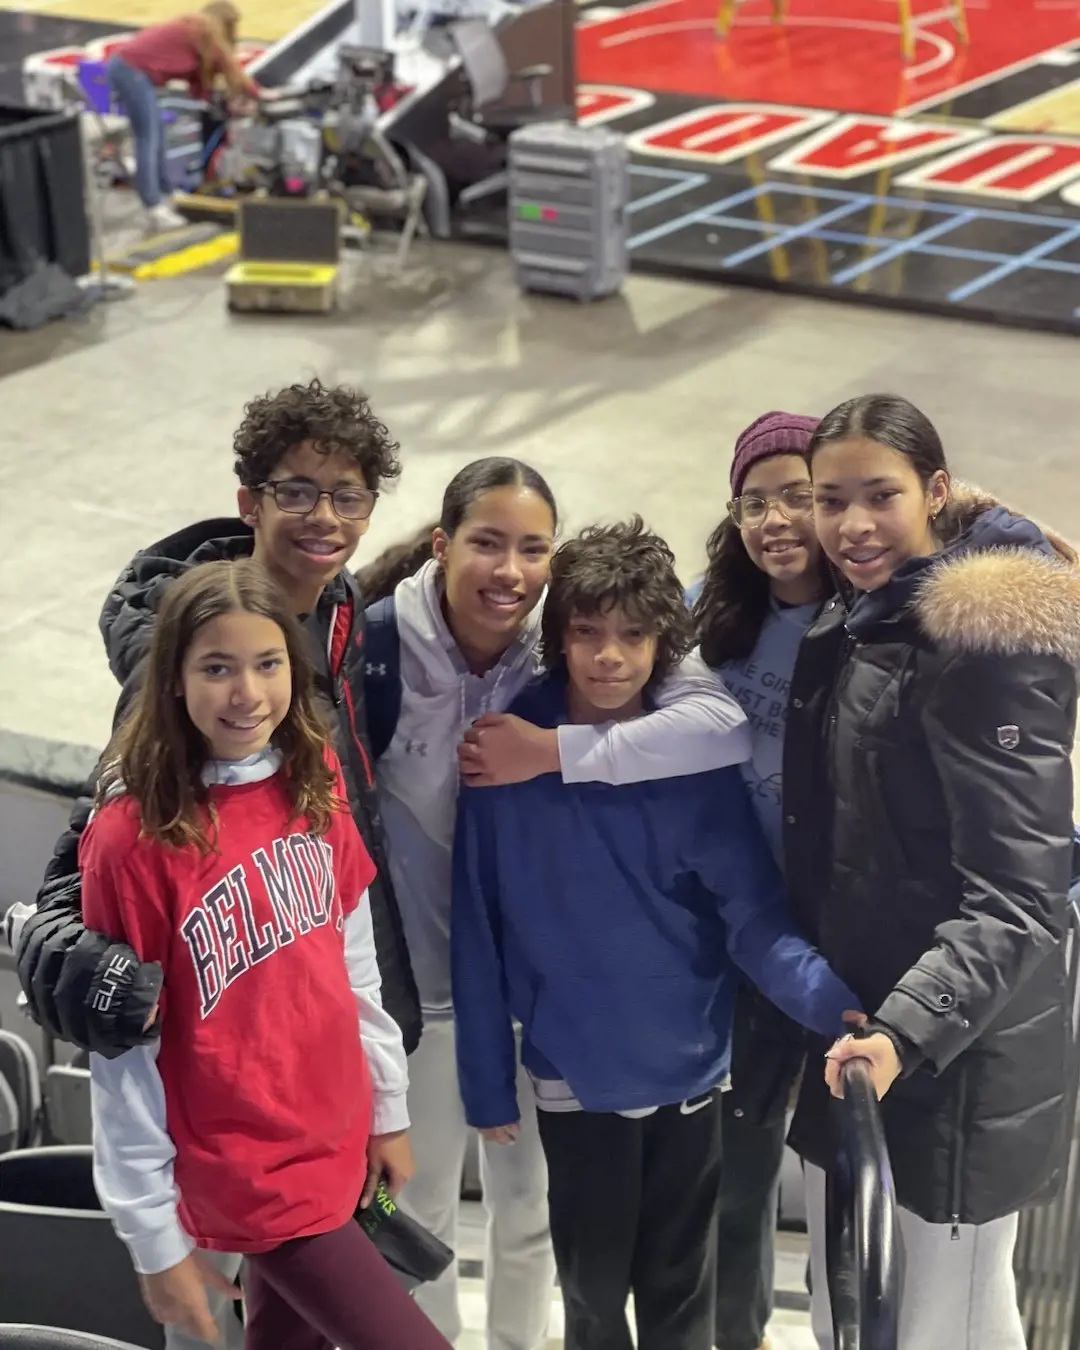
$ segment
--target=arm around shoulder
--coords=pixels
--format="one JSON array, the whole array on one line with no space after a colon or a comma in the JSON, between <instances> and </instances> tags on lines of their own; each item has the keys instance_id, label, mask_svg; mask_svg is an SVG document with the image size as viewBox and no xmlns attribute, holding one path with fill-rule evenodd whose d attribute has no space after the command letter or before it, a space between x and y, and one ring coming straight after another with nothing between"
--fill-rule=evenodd
<instances>
[{"instance_id":1,"label":"arm around shoulder","mask_svg":"<svg viewBox=\"0 0 1080 1350\"><path fill-rule=\"evenodd\" d=\"M638 719L599 726L566 725L557 730L563 779L568 782L600 781L616 785L696 774L745 762L751 755L751 735L746 716L717 673L707 666L695 649L656 690L656 710Z\"/></svg>"}]
</instances>

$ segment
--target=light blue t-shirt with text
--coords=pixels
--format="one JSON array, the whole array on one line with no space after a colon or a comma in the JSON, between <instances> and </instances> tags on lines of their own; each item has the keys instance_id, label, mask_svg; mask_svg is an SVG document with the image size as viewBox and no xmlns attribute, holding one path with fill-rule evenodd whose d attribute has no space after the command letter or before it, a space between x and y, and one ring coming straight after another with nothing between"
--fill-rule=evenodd
<instances>
[{"instance_id":1,"label":"light blue t-shirt with text","mask_svg":"<svg viewBox=\"0 0 1080 1350\"><path fill-rule=\"evenodd\" d=\"M746 659L726 663L719 669L727 687L746 713L752 731L752 756L741 767L750 798L777 860L782 866L782 791L783 745L790 689L800 642L821 607L816 603L787 607L773 601L752 654Z\"/></svg>"}]
</instances>

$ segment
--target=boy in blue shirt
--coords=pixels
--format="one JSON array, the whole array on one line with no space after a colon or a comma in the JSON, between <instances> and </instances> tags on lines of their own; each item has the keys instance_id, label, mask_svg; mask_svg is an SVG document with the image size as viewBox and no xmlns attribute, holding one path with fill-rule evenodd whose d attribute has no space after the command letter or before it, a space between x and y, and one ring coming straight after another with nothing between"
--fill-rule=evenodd
<instances>
[{"instance_id":1,"label":"boy in blue shirt","mask_svg":"<svg viewBox=\"0 0 1080 1350\"><path fill-rule=\"evenodd\" d=\"M548 1167L551 1229L566 1312L567 1350L630 1350L625 1307L634 1294L638 1350L709 1350L713 1343L713 1235L720 1170L719 1088L728 1074L735 964L790 1016L824 1034L835 1035L858 1002L795 928L781 879L746 795L738 767L625 786L564 783L553 774L510 786L463 791L459 803L452 924L454 996L460 1080L468 1122L508 1145L518 1130L516 1020L522 1027L522 1062L534 1082ZM563 545L555 555L543 618L542 653L547 671L523 692L511 711L542 726L629 719L649 710L649 692L691 645L689 621L671 550L638 520L591 529Z\"/></svg>"}]
</instances>

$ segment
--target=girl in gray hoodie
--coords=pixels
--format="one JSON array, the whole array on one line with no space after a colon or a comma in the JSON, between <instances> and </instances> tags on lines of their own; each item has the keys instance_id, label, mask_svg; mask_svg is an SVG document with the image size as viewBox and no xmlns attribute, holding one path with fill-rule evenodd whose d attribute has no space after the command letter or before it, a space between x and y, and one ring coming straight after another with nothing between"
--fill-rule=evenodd
<instances>
[{"instance_id":1,"label":"girl in gray hoodie","mask_svg":"<svg viewBox=\"0 0 1080 1350\"><path fill-rule=\"evenodd\" d=\"M424 1014L424 1037L410 1060L409 1106L417 1171L405 1194L406 1208L450 1246L455 1243L462 1173L469 1135L457 1082L450 969L451 858L459 780L458 746L471 725L486 714L503 712L537 671L540 615L557 525L556 500L540 473L516 460L489 457L462 468L446 489L430 560L394 589L394 609L400 646L401 704L394 733L377 764L377 779L390 862ZM751 751L746 718L714 673L691 657L658 691L658 711L632 722L559 728L557 749L562 776L568 781L629 782L705 771L744 761ZM486 1263L488 1350L538 1350L545 1342L555 1280L547 1217L547 1179L527 1075L518 1084L523 1119L512 1147L481 1142L481 1168L489 1225ZM461 1332L456 1270L452 1267L442 1279L417 1291L419 1303L451 1343Z\"/></svg>"}]
</instances>

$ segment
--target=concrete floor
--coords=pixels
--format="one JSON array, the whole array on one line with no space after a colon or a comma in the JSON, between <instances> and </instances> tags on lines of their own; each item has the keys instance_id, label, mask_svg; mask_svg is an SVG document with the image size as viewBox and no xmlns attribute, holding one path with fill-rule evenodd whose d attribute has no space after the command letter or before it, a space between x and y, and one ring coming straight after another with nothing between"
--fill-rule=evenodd
<instances>
[{"instance_id":1,"label":"concrete floor","mask_svg":"<svg viewBox=\"0 0 1080 1350\"><path fill-rule=\"evenodd\" d=\"M703 561L703 540L723 510L732 440L757 414L774 407L821 413L849 395L888 388L919 402L941 427L956 471L1069 534L1077 531L1080 491L1075 439L1076 340L712 286L635 277L622 297L591 307L518 296L501 253L421 243L406 279L357 277L346 314L322 319L236 319L225 311L220 279L206 276L142 284L136 297L75 323L21 335L0 332L0 526L0 724L10 729L98 746L107 738L115 693L95 624L106 589L134 551L195 518L229 512L234 495L229 441L247 397L311 375L360 384L403 444L406 469L399 488L381 502L363 549L368 556L435 513L444 484L460 464L487 453L517 454L549 475L570 526L640 511L674 546L687 579Z\"/></svg>"}]
</instances>

